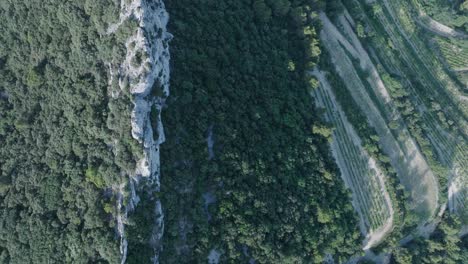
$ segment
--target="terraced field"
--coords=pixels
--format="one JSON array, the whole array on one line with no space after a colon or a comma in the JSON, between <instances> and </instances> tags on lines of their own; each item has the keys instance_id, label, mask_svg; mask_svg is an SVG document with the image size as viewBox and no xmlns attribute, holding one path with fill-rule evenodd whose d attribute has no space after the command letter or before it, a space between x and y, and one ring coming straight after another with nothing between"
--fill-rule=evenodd
<instances>
[{"instance_id":1,"label":"terraced field","mask_svg":"<svg viewBox=\"0 0 468 264\"><path fill-rule=\"evenodd\" d=\"M392 102L390 97L375 67L354 33L351 29L351 25L341 16L338 23L343 33L333 24L325 14L321 14L320 18L323 24L323 29L320 35L325 47L330 54L336 70L339 75L345 82L347 87L353 98L367 116L369 122L376 130L380 138L380 143L384 151L390 158L391 164L395 169L402 183L410 194L413 211L418 215L421 224L430 221L438 206L438 188L435 176L417 146ZM398 124L398 128L392 129L388 126L391 121ZM367 77L362 74L367 72ZM356 65L353 61L358 61Z\"/></svg>"},{"instance_id":2,"label":"terraced field","mask_svg":"<svg viewBox=\"0 0 468 264\"><path fill-rule=\"evenodd\" d=\"M312 94L318 106L325 109L325 119L332 124L335 128L333 132L333 139L331 146L333 155L341 171L341 175L347 187L351 189L353 198L353 204L360 217L360 228L362 233L366 238L364 242L364 249L367 249L379 243L392 229L394 211L391 202L390 197L385 187L385 176L377 165L375 160L364 150L360 139L346 117L343 111L337 102L330 86L323 72L314 69L313 75L319 80L320 84L319 88L315 89Z\"/></svg>"},{"instance_id":3,"label":"terraced field","mask_svg":"<svg viewBox=\"0 0 468 264\"><path fill-rule=\"evenodd\" d=\"M442 53L442 54L451 68L455 71L468 71L468 41L455 40L446 38L437 38L437 42Z\"/></svg>"},{"instance_id":4,"label":"terraced field","mask_svg":"<svg viewBox=\"0 0 468 264\"><path fill-rule=\"evenodd\" d=\"M456 121L465 135L467 134L467 124L466 119L468 111L468 106L463 103L461 98L463 95L460 88L446 72L439 59L430 47L428 47L428 42L415 21L401 18L413 17L417 17L418 15L409 2L397 0L393 1L375 1L372 5L374 11L372 13L366 12L368 5L365 1L360 1L354 0L354 6L360 6L360 15L366 16L371 25L380 37L389 38L397 56L394 60L404 62L405 66L412 70L418 82L420 82L423 90L419 92L427 102L436 98L451 107L444 110L446 114ZM402 69L401 65L396 69Z\"/></svg>"},{"instance_id":5,"label":"terraced field","mask_svg":"<svg viewBox=\"0 0 468 264\"><path fill-rule=\"evenodd\" d=\"M445 58L438 57L429 44L435 35L419 25L417 18L418 11L406 1L375 1L372 5L373 12L369 12L369 4L365 1L346 2L353 17L360 17L360 23L364 24L368 32L372 32L372 37L366 39L373 52L372 59L382 64L379 70L395 76L403 84L404 90L407 95L407 102L417 115L413 114L420 124L421 133L415 135L414 128L411 132L419 146L425 146L424 156L429 159L432 169L436 170L440 186L441 194L445 196L442 200L446 200L447 194L451 201L455 199L459 202L452 202L452 211L463 211L462 204L466 204L466 190L468 174L466 170L468 162L467 133L467 122L466 115L468 107L467 98L465 94L466 84L462 79L456 80L450 72L461 68L448 69L443 64ZM437 36L441 46L442 54L446 57L450 67L456 66L463 67L463 50L455 49L451 43L466 44L462 40ZM458 76L463 76L461 71Z\"/></svg>"}]
</instances>

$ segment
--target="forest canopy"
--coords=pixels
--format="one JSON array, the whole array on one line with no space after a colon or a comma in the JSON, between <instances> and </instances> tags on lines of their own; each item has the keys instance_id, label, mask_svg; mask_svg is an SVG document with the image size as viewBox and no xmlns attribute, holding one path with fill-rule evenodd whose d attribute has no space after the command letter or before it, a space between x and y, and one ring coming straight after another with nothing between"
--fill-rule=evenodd
<instances>
[{"instance_id":1,"label":"forest canopy","mask_svg":"<svg viewBox=\"0 0 468 264\"><path fill-rule=\"evenodd\" d=\"M317 62L320 51L317 38L315 12L325 4L320 1L225 0L219 1L167 1L166 7L171 16L168 30L176 36L171 43L171 95L162 114L168 139L162 147L162 199L165 210L166 224L161 261L165 263L202 263L207 261L207 256L220 253L220 263L247 263L252 259L259 263L321 263L328 254L340 262L358 251L361 238L357 226L356 216L328 147L328 131L321 122L308 91L312 82L305 72Z\"/></svg>"},{"instance_id":2,"label":"forest canopy","mask_svg":"<svg viewBox=\"0 0 468 264\"><path fill-rule=\"evenodd\" d=\"M166 35L163 7L160 2L153 2L145 12L163 12L140 17L141 3L128 0L84 0L80 1L34 0L23 1L1 0L0 5L0 200L0 263L122 263L151 263L158 256L160 263L343 263L353 258L366 261L374 256L362 250L364 241L357 213L330 148L340 126L326 121L323 108L317 108L311 95L322 84L309 73L319 67L340 107L327 106L333 111L342 110L363 149L342 147L353 155L346 156L358 175L366 175L367 168L355 161L366 151L384 173L386 189L395 212L388 232L371 247L374 254L385 253L391 263L468 263L467 238L459 235L464 215L444 214L445 199L439 205L441 214L421 226L409 203L410 193L401 183L395 166L380 143L385 139L369 121L368 114L353 99L348 75L342 78L332 48L325 51L319 39L324 12L332 24L345 21L335 32L350 46L363 43L358 53L370 55L368 63L378 65L376 72L395 107L391 117L384 121L391 134L405 125L432 169L443 171L423 117L418 110L424 108L412 102L420 95L422 104L437 93L438 77L429 70L439 61L434 57L421 58L421 65L406 60L405 53L416 57L430 42L422 29L395 39L405 27L381 26L380 21L390 21L385 1L295 0L163 0L170 17ZM432 18L460 31L467 29L468 1L411 0ZM147 77L150 67L166 66L168 42L170 53L170 96L158 80L165 71L158 69L150 90L132 97L128 88ZM149 104L142 131L153 130L154 145L138 143L131 135L135 97ZM442 95L427 108L438 116L436 128L457 130L457 124L443 113L453 114ZM151 162L139 162L139 169L150 167L152 175L161 180L160 189L135 176L135 166L144 154ZM144 37L167 37L154 57L144 49L155 44ZM143 64L144 73L123 77L125 53L133 71ZM438 176L443 196L447 197L449 176ZM353 79L372 80L370 71L357 71ZM145 19L156 19L154 30L145 32ZM412 51L416 45L398 45L419 38L423 45ZM417 229L434 229L426 238L417 235ZM404 0L392 4L404 15ZM121 3L130 10L126 16L121 14ZM373 197L367 193L369 207L373 206ZM358 55L352 63L364 65ZM341 34L349 23L349 34ZM426 54L439 55L430 48Z\"/></svg>"},{"instance_id":3,"label":"forest canopy","mask_svg":"<svg viewBox=\"0 0 468 264\"><path fill-rule=\"evenodd\" d=\"M118 18L120 8L113 0L73 1L33 0L29 1L0 1L0 44L0 173L0 263L116 263L120 261L119 243L115 235L113 215L115 208L115 203L112 189L122 181L122 175L134 170L136 146L130 134L130 97L126 95L111 100L108 94L108 69L105 63L121 56L123 48L124 28L114 36L103 36L104 29Z\"/></svg>"}]
</instances>

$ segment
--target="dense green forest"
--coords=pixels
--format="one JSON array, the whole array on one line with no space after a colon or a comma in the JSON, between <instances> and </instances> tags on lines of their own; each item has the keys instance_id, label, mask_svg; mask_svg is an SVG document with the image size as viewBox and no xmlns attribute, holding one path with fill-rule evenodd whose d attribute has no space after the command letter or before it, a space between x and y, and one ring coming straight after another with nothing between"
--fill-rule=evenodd
<instances>
[{"instance_id":1,"label":"dense green forest","mask_svg":"<svg viewBox=\"0 0 468 264\"><path fill-rule=\"evenodd\" d=\"M440 263L449 264L468 263L468 236L459 237L460 219L455 216L446 214L443 218L442 221L428 239L418 238L404 246L395 250L390 261L393 263L400 264L423 263Z\"/></svg>"},{"instance_id":2,"label":"dense green forest","mask_svg":"<svg viewBox=\"0 0 468 264\"><path fill-rule=\"evenodd\" d=\"M375 47L376 58L384 61L379 73L411 134L439 177L443 197L447 197L447 176L438 161L435 148L425 133L424 119L419 115L408 91L408 85L414 85L427 101L430 87L418 81L420 72L415 73L399 56L391 40L378 37L386 31L379 24L377 9L360 1L318 0L164 0L170 16L168 30L175 38L170 42L171 68L171 94L163 104L162 116L166 138L161 148L161 192L143 184L136 186L140 201L125 221L125 236L128 242L127 263L149 263L157 251L151 242L155 223L154 202L161 198L164 215L164 232L160 263L243 263L343 263L364 254L357 214L330 149L334 127L322 120L324 109L316 108L310 93L319 83L307 73L316 66L325 72L337 99L362 141L363 147L377 162L388 178L385 183L395 211L392 230L372 252L387 254L391 263L468 263L468 236L459 237L463 219L446 212L435 225L435 231L426 238L416 236L418 218L410 211L409 196L379 143L380 138L352 97L319 40L320 22L317 14L324 10L331 19L337 19L346 6L357 23L357 34L366 48ZM117 87L118 78L111 78L109 66L122 61L128 48L125 43L138 27L133 15L109 35L107 29L119 20L120 0L85 0L79 1L33 0L22 1L0 0L0 174L0 263L121 263L120 236L116 233L117 193L135 172L135 163L141 158L142 147L131 135L132 94L124 88L118 97L110 96ZM468 0L409 0L430 16L459 30L467 29ZM390 48L395 61L385 62L380 49ZM408 80L386 73L394 64ZM460 129L449 117L441 126L448 130ZM434 112L443 122L445 110L436 103ZM158 82L148 98L161 96ZM159 112L153 106L150 119L157 120ZM129 190L124 188L124 208L127 204ZM369 263L367 254L360 263ZM157 138L157 122L152 123ZM419 32L421 39L426 39L424 31ZM429 80L437 80L436 76L428 75Z\"/></svg>"},{"instance_id":3,"label":"dense green forest","mask_svg":"<svg viewBox=\"0 0 468 264\"><path fill-rule=\"evenodd\" d=\"M112 216L115 202L112 187L123 181L123 176L134 169L135 159L132 154L136 146L130 134L130 122L131 98L125 93L117 99L110 99L108 92L108 69L105 64L123 54L124 27L114 36L102 36L109 23L117 20L120 7L111 0L62 1L46 0L29 0L25 1L0 1L0 133L0 263L116 263L120 261L120 254Z\"/></svg>"},{"instance_id":4,"label":"dense green forest","mask_svg":"<svg viewBox=\"0 0 468 264\"><path fill-rule=\"evenodd\" d=\"M329 151L326 137L319 134L331 135L327 129L321 124L308 91L310 87L304 71L314 65L320 52L314 27L315 11L323 6L323 2L315 1L224 0L194 1L168 1L166 7L171 16L169 31L177 37L171 42L171 94L163 114L168 141L162 146L162 199L165 209L165 221L164 250L161 257L162 263L204 263L210 254L220 253L220 263L247 263L252 258L258 263L322 263L326 254L330 254L339 262L358 252L361 239L350 199Z\"/></svg>"},{"instance_id":5,"label":"dense green forest","mask_svg":"<svg viewBox=\"0 0 468 264\"><path fill-rule=\"evenodd\" d=\"M261 263L276 261L295 263L321 262L327 253L343 260L358 251L360 238L355 215L327 146L326 129L311 129L325 126L320 124L308 93L309 85L303 71L314 64L320 54L311 11L323 6L317 1L206 1L166 2L172 17L171 30L181 36L174 41L173 80L174 93L164 114L170 136L163 152L163 200L167 217L166 245L161 261L165 263L204 262L211 248L221 252L223 260L233 262L252 258ZM13 263L100 263L116 263L120 260L119 241L115 234L115 191L133 170L139 148L130 135L131 98L126 90L116 99L110 98L108 62L122 59L125 48L123 44L130 30L124 25L113 35L105 35L106 27L118 19L119 5L110 0L76 2L38 1L19 3L1 1L0 10L2 31L0 53L0 171L0 262ZM150 257L143 238L152 217L137 213L128 229L129 243L143 246L130 249L128 261L137 263ZM207 133L213 134L214 148L208 151L206 141ZM140 212L152 204L142 202Z\"/></svg>"}]
</instances>

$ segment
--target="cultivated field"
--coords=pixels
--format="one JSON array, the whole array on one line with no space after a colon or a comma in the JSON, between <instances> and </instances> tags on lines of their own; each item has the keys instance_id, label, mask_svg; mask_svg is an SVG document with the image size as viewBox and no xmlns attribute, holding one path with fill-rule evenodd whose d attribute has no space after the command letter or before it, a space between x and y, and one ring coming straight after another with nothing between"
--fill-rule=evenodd
<instances>
[{"instance_id":1,"label":"cultivated field","mask_svg":"<svg viewBox=\"0 0 468 264\"><path fill-rule=\"evenodd\" d=\"M373 12L366 11L367 1L353 0L353 14L360 16L368 31L372 31L374 35L368 42L375 54L372 58L382 63L384 69L400 79L408 96L408 101L417 113L421 124L422 135L417 138L417 143L421 146L427 141L432 149L431 168L437 168L442 194L449 196L449 208L453 211L462 212L466 203L466 190L468 175L466 169L468 164L467 127L468 98L466 94L466 80L462 78L467 65L464 59L466 54L466 41L460 39L460 35L445 35L432 31L421 25L421 12L409 2L398 0L392 1L380 0L373 3ZM441 51L439 55L428 43L437 41ZM460 71L455 75L449 73L452 71ZM437 22L425 19L433 24ZM440 169L441 164L444 169Z\"/></svg>"},{"instance_id":2,"label":"cultivated field","mask_svg":"<svg viewBox=\"0 0 468 264\"><path fill-rule=\"evenodd\" d=\"M333 139L331 146L333 155L341 171L341 175L347 187L352 190L353 204L360 217L360 227L361 231L366 238L364 242L364 249L370 248L382 240L392 229L394 211L392 206L390 197L385 187L385 176L377 165L375 160L364 150L360 139L346 117L340 106L337 102L330 86L323 72L314 69L313 75L320 81L320 86L316 89L312 93L318 106L325 109L325 119L334 126Z\"/></svg>"},{"instance_id":3,"label":"cultivated field","mask_svg":"<svg viewBox=\"0 0 468 264\"><path fill-rule=\"evenodd\" d=\"M455 71L468 71L468 41L455 40L451 39L443 38L437 38L437 42L442 53L442 54L451 68Z\"/></svg>"},{"instance_id":4,"label":"cultivated field","mask_svg":"<svg viewBox=\"0 0 468 264\"><path fill-rule=\"evenodd\" d=\"M438 206L438 188L436 179L431 169L417 146L392 102L376 68L354 33L345 18L341 17L338 24L341 31L333 24L325 14L321 14L320 18L323 24L321 35L322 42L329 53L335 66L336 71L344 81L353 98L367 116L369 123L374 127L380 138L380 143L385 153L389 156L391 164L397 172L401 182L410 194L411 200L411 207L420 218L421 223L425 223L433 217ZM392 120L399 125L396 129L390 129L389 124ZM357 65L352 61L359 61Z\"/></svg>"},{"instance_id":5,"label":"cultivated field","mask_svg":"<svg viewBox=\"0 0 468 264\"><path fill-rule=\"evenodd\" d=\"M346 3L351 13L348 17L357 17L368 35L366 39L366 49L369 53L373 62L378 64L379 74L388 73L402 84L404 100L397 98L391 99L400 105L405 105L406 109L410 109L404 118L409 127L409 131L435 174L440 185L439 192L442 196L440 203L446 202L447 198L451 201L449 205L450 211L463 213L466 202L468 155L468 128L467 124L468 100L466 94L467 82L465 69L467 60L463 60L466 52L466 41L457 36L444 36L427 30L421 23L421 13L411 2L398 0L392 1L378 0L371 3L363 0L353 0ZM352 26L352 30L356 31L356 27ZM384 80L386 86L391 85ZM353 41L349 36L348 41Z\"/></svg>"}]
</instances>

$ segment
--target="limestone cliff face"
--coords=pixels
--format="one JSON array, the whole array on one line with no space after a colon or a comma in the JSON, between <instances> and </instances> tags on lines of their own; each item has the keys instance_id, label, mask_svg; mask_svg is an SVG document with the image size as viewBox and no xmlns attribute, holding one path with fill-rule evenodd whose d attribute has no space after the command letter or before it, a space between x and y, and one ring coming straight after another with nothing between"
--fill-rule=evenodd
<instances>
[{"instance_id":1,"label":"limestone cliff face","mask_svg":"<svg viewBox=\"0 0 468 264\"><path fill-rule=\"evenodd\" d=\"M143 147L143 158L136 164L136 169L127 186L120 186L118 192L117 219L118 233L121 238L121 245L122 263L126 261L127 245L124 229L128 214L137 204L139 200L138 193L134 190L137 184L147 184L151 190L160 191L160 158L159 147L165 140L163 125L161 119L161 113L165 100L169 94L169 63L170 57L168 44L173 36L167 32L166 28L169 17L162 0L122 0L119 22L109 26L107 34L113 34L120 26L124 22L129 19L137 21L138 27L125 43L126 51L125 59L121 62L111 66L111 79L117 74L120 91L113 91L111 96L116 97L122 90L129 90L133 97L134 108L131 114L132 135ZM154 207L155 221L150 243L152 244L155 251L153 263L159 263L158 258L163 230L163 218L161 202L157 200ZM124 198L123 191L124 187L130 187L130 196L126 207L122 206ZM150 119L152 111L158 114L152 116L154 120ZM157 129L157 133L154 133L153 128Z\"/></svg>"}]
</instances>

